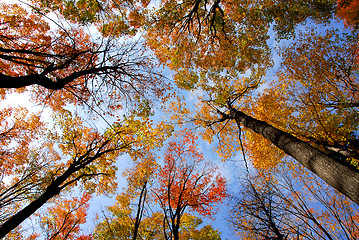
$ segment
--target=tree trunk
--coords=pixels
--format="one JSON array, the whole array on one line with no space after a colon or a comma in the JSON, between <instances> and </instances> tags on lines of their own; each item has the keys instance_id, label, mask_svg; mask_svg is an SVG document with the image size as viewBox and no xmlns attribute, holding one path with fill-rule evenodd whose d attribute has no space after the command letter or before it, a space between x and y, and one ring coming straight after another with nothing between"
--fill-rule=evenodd
<instances>
[{"instance_id":1,"label":"tree trunk","mask_svg":"<svg viewBox=\"0 0 359 240\"><path fill-rule=\"evenodd\" d=\"M147 190L146 188L147 184L147 180L142 187L137 208L137 212L135 221L134 228L133 236L132 240L136 240L137 238L139 229L143 214L144 206L145 200L146 202Z\"/></svg>"},{"instance_id":2,"label":"tree trunk","mask_svg":"<svg viewBox=\"0 0 359 240\"><path fill-rule=\"evenodd\" d=\"M309 144L301 140L262 121L255 119L236 109L230 108L230 114L225 117L232 119L236 119L246 127L261 135L271 142L276 146L295 159L301 164L314 173L331 186L349 198L359 206L359 171L352 166L345 162L332 157L313 147Z\"/></svg>"},{"instance_id":3,"label":"tree trunk","mask_svg":"<svg viewBox=\"0 0 359 240\"><path fill-rule=\"evenodd\" d=\"M71 165L64 173L55 180L46 188L45 192L38 197L24 208L18 212L10 218L0 226L0 239L6 236L10 232L18 226L25 220L29 217L45 204L48 200L60 193L61 189L60 185L64 183L77 169Z\"/></svg>"},{"instance_id":4,"label":"tree trunk","mask_svg":"<svg viewBox=\"0 0 359 240\"><path fill-rule=\"evenodd\" d=\"M179 226L173 226L172 232L173 236L173 240L179 240Z\"/></svg>"},{"instance_id":5,"label":"tree trunk","mask_svg":"<svg viewBox=\"0 0 359 240\"><path fill-rule=\"evenodd\" d=\"M91 163L102 156L108 153L118 150L117 148L109 149L104 149L111 140L106 140L96 147L88 149L83 155L77 157L69 167L59 176L53 181L50 184L41 195L37 197L34 201L30 202L27 206L15 214L0 226L0 239L6 236L10 232L21 224L25 220L29 217L45 204L48 200L60 193L60 191L70 184L81 179L82 176L89 176L88 174L84 174L77 177L69 181L67 181L73 174L84 168ZM92 151L96 153L92 157L91 155ZM94 177L97 174L93 174ZM93 143L96 141L94 139Z\"/></svg>"}]
</instances>

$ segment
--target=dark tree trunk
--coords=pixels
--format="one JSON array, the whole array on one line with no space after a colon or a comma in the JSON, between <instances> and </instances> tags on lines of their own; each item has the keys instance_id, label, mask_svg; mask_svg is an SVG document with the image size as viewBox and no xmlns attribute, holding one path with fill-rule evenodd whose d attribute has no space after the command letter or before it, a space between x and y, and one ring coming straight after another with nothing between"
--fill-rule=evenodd
<instances>
[{"instance_id":1,"label":"dark tree trunk","mask_svg":"<svg viewBox=\"0 0 359 240\"><path fill-rule=\"evenodd\" d=\"M45 192L21 210L14 215L0 226L0 239L6 236L10 232L18 226L25 220L29 217L45 204L48 200L60 193L61 189L60 185L64 183L77 169L71 165L64 173L55 180L46 188Z\"/></svg>"},{"instance_id":2,"label":"dark tree trunk","mask_svg":"<svg viewBox=\"0 0 359 240\"><path fill-rule=\"evenodd\" d=\"M309 144L293 136L270 125L263 121L261 121L247 115L241 111L240 111L231 107L229 115L224 116L229 119L233 119L237 120L246 127L261 135L271 142L276 146L295 159L301 164L321 178L328 184L349 198L359 206L359 171L352 166L345 162L328 155L321 151L313 147Z\"/></svg>"},{"instance_id":3,"label":"dark tree trunk","mask_svg":"<svg viewBox=\"0 0 359 240\"><path fill-rule=\"evenodd\" d=\"M131 239L136 240L137 238L139 229L143 214L145 199L146 201L147 192L146 185L147 187L147 183L146 181L142 187L141 192L139 197L139 201L138 204L136 217L134 227L134 229L133 238Z\"/></svg>"},{"instance_id":4,"label":"dark tree trunk","mask_svg":"<svg viewBox=\"0 0 359 240\"><path fill-rule=\"evenodd\" d=\"M179 226L173 226L172 232L173 236L173 240L179 240Z\"/></svg>"},{"instance_id":5,"label":"dark tree trunk","mask_svg":"<svg viewBox=\"0 0 359 240\"><path fill-rule=\"evenodd\" d=\"M114 148L106 149L105 148L111 140L106 140L98 145L98 146L90 148L82 155L77 157L70 166L66 169L64 173L59 176L47 187L43 193L21 210L15 214L0 226L0 239L6 236L10 232L21 224L25 220L29 217L45 204L48 200L60 193L62 189L79 180L85 176L95 176L101 174L83 174L73 179L69 180L72 175L85 167L93 162L97 159L106 154L112 152L117 151L119 148L115 147ZM96 143L96 139L90 144ZM121 148L126 146L128 145L123 145ZM92 152L95 155L91 156Z\"/></svg>"},{"instance_id":6,"label":"dark tree trunk","mask_svg":"<svg viewBox=\"0 0 359 240\"><path fill-rule=\"evenodd\" d=\"M34 85L38 85L43 87L47 89L56 90L62 89L68 84L74 81L79 78L92 74L99 74L109 72L113 72L122 70L125 75L125 70L120 66L104 66L99 68L94 67L90 68L80 71L74 72L63 78L56 78L56 81L49 78L44 74L31 74L23 76L18 76L16 77L7 75L0 73L0 88L19 88Z\"/></svg>"}]
</instances>

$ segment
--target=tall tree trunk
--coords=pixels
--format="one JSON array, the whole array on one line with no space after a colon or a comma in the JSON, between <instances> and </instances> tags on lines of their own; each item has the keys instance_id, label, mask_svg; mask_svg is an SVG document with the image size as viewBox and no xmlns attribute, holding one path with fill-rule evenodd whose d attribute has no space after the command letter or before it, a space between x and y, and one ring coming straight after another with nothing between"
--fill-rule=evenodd
<instances>
[{"instance_id":1,"label":"tall tree trunk","mask_svg":"<svg viewBox=\"0 0 359 240\"><path fill-rule=\"evenodd\" d=\"M147 191L146 187L147 185L147 180L142 187L137 208L137 212L135 221L134 228L133 236L132 240L136 240L137 238L139 229L143 214L145 199L146 201Z\"/></svg>"},{"instance_id":2,"label":"tall tree trunk","mask_svg":"<svg viewBox=\"0 0 359 240\"><path fill-rule=\"evenodd\" d=\"M10 218L0 226L0 239L6 236L10 232L18 226L25 220L29 217L45 204L48 200L60 193L61 189L60 185L64 183L76 170L75 166L70 165L70 167L60 176L50 184L42 194L24 208L18 212Z\"/></svg>"},{"instance_id":3,"label":"tall tree trunk","mask_svg":"<svg viewBox=\"0 0 359 240\"><path fill-rule=\"evenodd\" d=\"M230 108L230 114L223 117L230 119L234 119L238 121L246 127L261 135L271 142L276 146L295 159L301 164L321 178L328 184L349 198L359 206L359 171L352 166L345 162L332 157L313 147L309 144L293 136L270 125L263 121L261 121L247 115L241 111L234 108Z\"/></svg>"},{"instance_id":4,"label":"tall tree trunk","mask_svg":"<svg viewBox=\"0 0 359 240\"><path fill-rule=\"evenodd\" d=\"M179 226L175 225L174 227L173 225L172 232L173 236L173 240L179 240Z\"/></svg>"},{"instance_id":5,"label":"tall tree trunk","mask_svg":"<svg viewBox=\"0 0 359 240\"><path fill-rule=\"evenodd\" d=\"M0 226L0 239L6 236L10 232L17 227L24 221L39 209L50 199L60 193L62 189L75 182L79 180L84 176L91 176L88 174L84 174L70 180L69 179L73 174L84 168L102 156L111 152L117 151L120 148L115 148L105 149L105 148L111 140L106 140L95 147L89 148L85 153L73 160L69 167L48 186L43 193L21 210L15 214ZM95 176L99 174L91 174ZM94 138L93 143L96 142ZM92 156L92 152L94 155Z\"/></svg>"}]
</instances>

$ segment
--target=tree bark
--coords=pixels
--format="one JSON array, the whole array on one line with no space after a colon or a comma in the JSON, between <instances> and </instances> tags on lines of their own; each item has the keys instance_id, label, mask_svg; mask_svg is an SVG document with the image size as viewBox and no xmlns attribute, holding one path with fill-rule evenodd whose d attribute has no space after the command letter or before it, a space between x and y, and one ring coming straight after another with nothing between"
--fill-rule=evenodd
<instances>
[{"instance_id":1,"label":"tree bark","mask_svg":"<svg viewBox=\"0 0 359 240\"><path fill-rule=\"evenodd\" d=\"M238 120L244 126L263 136L265 138L271 142L276 146L295 159L301 164L314 173L331 186L349 198L359 206L359 170L345 162L330 156L299 139L262 121L256 119L247 115L241 111L230 107L230 111L229 115L225 115L225 118Z\"/></svg>"},{"instance_id":2,"label":"tree bark","mask_svg":"<svg viewBox=\"0 0 359 240\"><path fill-rule=\"evenodd\" d=\"M18 226L25 220L29 217L45 204L48 200L60 193L61 189L60 185L66 181L75 171L76 173L76 167L70 166L64 173L53 181L46 189L44 193L40 195L40 196L14 215L0 226L0 239L6 236L10 232Z\"/></svg>"}]
</instances>

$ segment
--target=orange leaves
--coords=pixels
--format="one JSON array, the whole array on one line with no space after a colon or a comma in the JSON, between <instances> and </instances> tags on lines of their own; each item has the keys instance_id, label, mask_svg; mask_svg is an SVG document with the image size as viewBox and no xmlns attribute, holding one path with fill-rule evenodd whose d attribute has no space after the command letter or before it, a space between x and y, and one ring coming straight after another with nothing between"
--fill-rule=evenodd
<instances>
[{"instance_id":1,"label":"orange leaves","mask_svg":"<svg viewBox=\"0 0 359 240\"><path fill-rule=\"evenodd\" d=\"M321 141L325 141L331 145L337 142L344 142L352 137L350 135L358 129L357 112L354 105L358 102L359 96L357 93L358 83L357 75L358 67L356 60L357 56L355 48L357 41L337 31L327 31L323 36L313 30L300 35L297 42L291 46L283 49L281 53L284 59L281 70L278 75L279 79L273 87L271 91L277 89L277 94L282 100L280 106L281 111L288 114L286 121L280 120L279 126L285 126L298 135L309 136ZM272 118L276 120L276 116Z\"/></svg>"},{"instance_id":2,"label":"orange leaves","mask_svg":"<svg viewBox=\"0 0 359 240\"><path fill-rule=\"evenodd\" d=\"M0 118L1 121L0 126L1 130L0 137L1 164L1 172L4 174L14 174L17 169L21 169L24 164L27 164L29 154L30 154L32 147L36 147L37 141L41 138L44 133L44 125L37 114L29 114L28 110L21 108L10 108L1 109Z\"/></svg>"},{"instance_id":3,"label":"orange leaves","mask_svg":"<svg viewBox=\"0 0 359 240\"><path fill-rule=\"evenodd\" d=\"M145 49L125 43L118 44L119 37L126 35L132 36L135 31L128 22L119 12L123 10L126 15L131 14L132 24L142 28L143 20L142 11L124 1L117 2L112 8L108 2L96 1L40 1L34 0L34 13L29 13L23 8L15 4L1 4L2 13L0 16L2 20L0 31L1 38L0 49L0 78L1 76L0 88L10 89L15 88L20 92L27 91L32 92L32 100L51 107L58 112L68 104L86 106L100 113L105 112L111 116L116 111L127 109L131 112L137 110L134 102L138 101L142 103L138 112L143 115L150 115L153 104L153 99L166 98L165 93L169 88L155 68L155 60L145 55ZM85 27L80 24L65 24L64 15L77 23L82 22L95 22L100 27L107 28L106 33L109 37L104 37L90 27ZM55 20L47 17L46 13L52 12L61 12ZM0 94L2 99L11 90L2 90ZM123 3L123 8L111 11L114 8L120 7ZM54 24L49 24L47 20L52 20ZM103 13L106 17L99 17ZM114 17L113 22L110 17Z\"/></svg>"},{"instance_id":4,"label":"orange leaves","mask_svg":"<svg viewBox=\"0 0 359 240\"><path fill-rule=\"evenodd\" d=\"M15 218L16 223L15 227L19 225L24 220L22 214L30 208L35 211L43 205L50 199L63 191L70 191L74 186L89 194L114 193L118 184L115 181L116 168L115 163L119 155L125 153L130 153L135 158L144 157L143 153L148 153L149 149L161 146L163 139L168 132L159 123L159 128L152 128L148 120L145 124L133 118L123 125L116 123L103 134L87 126L78 116L67 111L63 111L62 114L55 118L55 130L48 134L49 140L56 144L48 144L44 145L42 150L43 156L32 155L30 159L36 160L38 164L34 171L28 168L24 169L25 173L18 178L18 182L13 183L5 193L16 194L15 200L11 199L5 204L10 205L11 210L18 200L20 206L26 203L22 199L36 199L21 210L14 214L11 212ZM136 178L133 178L132 187L135 188L147 181L152 173L147 167L153 167L153 172L156 167L151 158L149 162L143 161L144 167L135 170ZM56 155L55 161L45 161L53 158L52 154ZM0 227L11 230L11 228L3 224ZM60 149L63 154L57 154L54 150ZM123 136L130 136L131 138L126 141ZM37 203L35 207L30 204L34 202ZM10 225L9 220L4 223ZM13 188L16 193L11 193ZM6 221L9 216L4 216ZM3 189L7 186L0 186Z\"/></svg>"},{"instance_id":5,"label":"orange leaves","mask_svg":"<svg viewBox=\"0 0 359 240\"><path fill-rule=\"evenodd\" d=\"M136 1L118 0L110 2L103 0L96 1L92 0L88 1L80 0L69 0L63 1L53 0L44 2L42 1L33 0L32 2L40 9L45 9L58 12L68 20L74 23L79 23L82 25L87 25L92 24L96 25L99 31L105 36L115 36L117 37L135 34L137 29L143 27L143 15L144 9L148 4L147 0Z\"/></svg>"},{"instance_id":6,"label":"orange leaves","mask_svg":"<svg viewBox=\"0 0 359 240\"><path fill-rule=\"evenodd\" d=\"M143 14L136 9L129 13L130 25L134 27L135 28L139 28L143 27L145 18L144 18ZM142 4L147 5L147 0L146 0L142 2Z\"/></svg>"},{"instance_id":7,"label":"orange leaves","mask_svg":"<svg viewBox=\"0 0 359 240\"><path fill-rule=\"evenodd\" d=\"M21 59L22 53L38 47L40 52L51 44L51 38L48 34L50 28L48 24L40 17L34 14L30 14L20 6L15 4L9 4L1 3L0 6L0 37L1 35L0 48L2 53L0 59L0 65L1 69L0 73L7 74L14 76L21 76L22 72L30 70L25 65L33 66L37 64L41 64L41 62L46 61L46 56L31 56L27 59ZM18 63L15 64L10 62L11 59Z\"/></svg>"},{"instance_id":8,"label":"orange leaves","mask_svg":"<svg viewBox=\"0 0 359 240\"><path fill-rule=\"evenodd\" d=\"M182 211L187 207L203 215L209 216L213 214L213 206L221 202L226 195L226 183L223 177L218 174L214 165L204 161L203 155L199 153L195 143L196 137L192 132L185 130L178 134L176 141L171 141L168 146L164 159L164 165L158 173L159 187L154 190L160 202L174 211Z\"/></svg>"},{"instance_id":9,"label":"orange leaves","mask_svg":"<svg viewBox=\"0 0 359 240\"><path fill-rule=\"evenodd\" d=\"M74 198L70 200L65 199L61 199L53 206L48 209L46 214L42 215L40 224L42 229L46 234L48 239L55 239L53 240L67 239L78 240L93 239L89 236L79 236L80 230L80 226L86 222L86 217L89 204L90 195L85 194L80 198Z\"/></svg>"},{"instance_id":10,"label":"orange leaves","mask_svg":"<svg viewBox=\"0 0 359 240\"><path fill-rule=\"evenodd\" d=\"M178 86L185 89L199 89L209 87L222 76L225 76L233 81L237 81L239 75L250 69L261 68L270 65L269 56L269 51L266 45L268 24L263 21L252 22L253 19L245 18L238 19L238 16L243 15L248 4L246 1L236 1L235 4L231 1L222 1L218 3L214 1L194 1L196 2L185 1L179 5L176 1L164 1L157 12L154 13L159 20L151 24L150 29L146 34L147 45L153 50L160 61L172 70L176 71L175 80Z\"/></svg>"},{"instance_id":11,"label":"orange leaves","mask_svg":"<svg viewBox=\"0 0 359 240\"><path fill-rule=\"evenodd\" d=\"M166 234L171 234L175 231L172 227L168 225L174 218L180 219L184 213L185 209L189 208L205 216L211 216L214 212L214 206L223 200L226 196L226 182L223 177L219 175L214 165L208 162L204 162L203 155L198 151L196 143L197 137L191 132L186 129L175 133L174 137L175 139L167 144L167 150L164 157L164 165L160 168L151 152L143 153L138 157L134 158L134 166L126 170L124 174L127 180L127 186L122 193L118 195L116 204L108 208L111 213L112 217L108 217L98 225L95 234L100 239L106 239L110 236L115 239L123 239L133 237L135 229L138 234L143 238L150 233L162 236L164 230ZM156 202L163 210L165 214L154 213L150 214L144 206L148 205L155 209ZM187 229L188 227L185 223L182 229L187 234L193 234L197 231L193 229ZM203 234L209 234L217 235L216 231L211 231L210 226L200 232ZM180 221L172 224L176 224L178 231ZM153 194L147 195L147 192L152 192ZM109 231L108 225L113 231ZM136 220L128 221L129 218ZM169 210L173 214L168 214ZM167 221L163 222L164 217Z\"/></svg>"},{"instance_id":12,"label":"orange leaves","mask_svg":"<svg viewBox=\"0 0 359 240\"><path fill-rule=\"evenodd\" d=\"M343 19L347 27L355 28L358 27L359 21L358 12L359 14L359 1L357 0L351 0L347 1L341 0L337 0L337 10L336 15L342 19Z\"/></svg>"},{"instance_id":13,"label":"orange leaves","mask_svg":"<svg viewBox=\"0 0 359 240\"><path fill-rule=\"evenodd\" d=\"M42 19L37 15L28 13L27 11L20 6L16 4L9 4L1 3L0 6L1 12L0 16L1 20L1 37L2 47L16 46L11 40L19 41L19 38L23 40L22 44L17 46L20 49L30 49L35 46L41 46L41 44L48 44L51 39L47 34L50 28L47 22Z\"/></svg>"}]
</instances>

